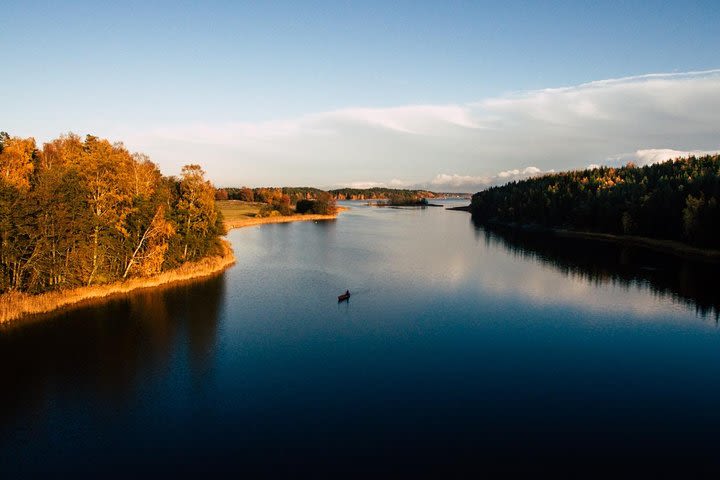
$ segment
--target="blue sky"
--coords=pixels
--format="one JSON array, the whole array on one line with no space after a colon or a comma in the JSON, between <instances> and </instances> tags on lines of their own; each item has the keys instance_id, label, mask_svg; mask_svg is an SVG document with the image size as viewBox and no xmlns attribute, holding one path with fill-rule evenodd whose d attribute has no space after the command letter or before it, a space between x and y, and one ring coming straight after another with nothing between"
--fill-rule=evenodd
<instances>
[{"instance_id":1,"label":"blue sky","mask_svg":"<svg viewBox=\"0 0 720 480\"><path fill-rule=\"evenodd\" d=\"M3 72L0 76L0 129L43 142L64 132L89 133L124 141L129 148L147 153L168 173L176 173L184 162L202 163L217 184L309 184L323 186L362 184L420 185L448 175L448 187L478 188L502 172L571 168L636 155L639 150L712 150L720 148L719 123L711 111L719 97L720 39L720 6L715 2L166 2L21 2L3 2L0 32ZM570 141L570 147L508 139L546 139L548 121L530 113L537 107L539 92L561 87L569 90L551 93L550 107L563 110L569 96L584 109L581 118L562 118L567 130L550 137L557 142ZM622 120L625 106L635 120L659 122L656 132L606 129L608 118ZM703 108L701 127L681 134L670 129L672 123L696 115L698 106ZM608 87L596 81L620 79ZM588 111L603 113L589 119Z\"/></svg>"}]
</instances>

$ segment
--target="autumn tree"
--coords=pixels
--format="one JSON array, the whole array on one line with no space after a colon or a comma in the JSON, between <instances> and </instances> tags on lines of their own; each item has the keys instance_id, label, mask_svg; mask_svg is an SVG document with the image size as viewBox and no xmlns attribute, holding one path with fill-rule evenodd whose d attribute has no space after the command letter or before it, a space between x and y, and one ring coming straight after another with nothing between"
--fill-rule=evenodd
<instances>
[{"instance_id":1,"label":"autumn tree","mask_svg":"<svg viewBox=\"0 0 720 480\"><path fill-rule=\"evenodd\" d=\"M213 252L223 231L222 222L212 200L214 189L203 177L203 171L196 166L185 169L181 180L163 176L157 167L146 155L129 153L123 145L88 135L84 140L72 133L43 144L42 150L37 150L33 138L23 139L0 133L0 293L15 290L33 293L105 282L136 276L150 275L175 266L190 258L197 258Z\"/></svg>"},{"instance_id":2,"label":"autumn tree","mask_svg":"<svg viewBox=\"0 0 720 480\"><path fill-rule=\"evenodd\" d=\"M88 134L85 141L84 154L81 158L81 174L88 191L88 204L93 216L92 243L92 258L91 269L88 275L87 285L90 285L102 266L105 254L109 249L113 233L127 234L124 223L132 208L132 160L128 152L120 145L112 145L106 140L102 140Z\"/></svg>"},{"instance_id":3,"label":"autumn tree","mask_svg":"<svg viewBox=\"0 0 720 480\"><path fill-rule=\"evenodd\" d=\"M215 200L220 201L224 201L229 199L228 193L226 189L216 189L215 196Z\"/></svg>"},{"instance_id":4,"label":"autumn tree","mask_svg":"<svg viewBox=\"0 0 720 480\"><path fill-rule=\"evenodd\" d=\"M124 236L124 266L122 278L126 278L133 272L137 272L141 277L159 272L164 262L169 240L175 234L175 227L172 223L168 214L169 206L172 202L172 195L169 183L165 182L158 168L145 154L132 154L133 162L131 168L132 207L125 220L122 232Z\"/></svg>"},{"instance_id":5,"label":"autumn tree","mask_svg":"<svg viewBox=\"0 0 720 480\"><path fill-rule=\"evenodd\" d=\"M24 139L10 136L4 132L0 136L0 266L1 272L0 287L7 288L21 288L23 276L32 253L32 249L26 236L34 234L29 221L32 214L25 200L31 185L32 174L34 170L35 141L31 138Z\"/></svg>"},{"instance_id":6,"label":"autumn tree","mask_svg":"<svg viewBox=\"0 0 720 480\"><path fill-rule=\"evenodd\" d=\"M199 165L187 165L183 167L179 184L180 197L177 203L178 232L183 236L182 259L187 260L203 255L216 245L214 241L223 229L221 219L215 205L214 196L215 190L211 183L204 178L205 173Z\"/></svg>"},{"instance_id":7,"label":"autumn tree","mask_svg":"<svg viewBox=\"0 0 720 480\"><path fill-rule=\"evenodd\" d=\"M12 186L21 191L25 191L29 189L30 185L30 177L34 170L33 156L35 152L35 140L32 138L23 139L16 137L9 137L6 133L2 140L2 148L0 151L0 175L6 185Z\"/></svg>"},{"instance_id":8,"label":"autumn tree","mask_svg":"<svg viewBox=\"0 0 720 480\"><path fill-rule=\"evenodd\" d=\"M255 199L254 193L252 189L247 187L243 187L240 191L241 198L238 199L243 200L248 202L252 202L256 200Z\"/></svg>"}]
</instances>

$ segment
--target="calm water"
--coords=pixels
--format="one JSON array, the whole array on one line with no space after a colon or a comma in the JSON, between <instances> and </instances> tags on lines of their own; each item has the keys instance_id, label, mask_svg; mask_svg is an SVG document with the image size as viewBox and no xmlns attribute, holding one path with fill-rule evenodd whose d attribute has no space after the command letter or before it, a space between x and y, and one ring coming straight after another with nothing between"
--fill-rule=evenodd
<instances>
[{"instance_id":1,"label":"calm water","mask_svg":"<svg viewBox=\"0 0 720 480\"><path fill-rule=\"evenodd\" d=\"M262 226L230 232L238 263L219 277L193 284L137 293L97 306L76 308L45 319L0 330L0 478L47 471L86 474L248 472L275 475L294 473L360 475L380 472L413 475L551 468L588 474L603 470L720 469L720 330L716 322L720 296L714 282L717 266L705 266L608 244L559 240L505 232L490 233L474 225L466 213L433 208L423 210L370 208L356 204L337 221ZM354 293L349 303L337 304L336 296L348 288Z\"/></svg>"}]
</instances>

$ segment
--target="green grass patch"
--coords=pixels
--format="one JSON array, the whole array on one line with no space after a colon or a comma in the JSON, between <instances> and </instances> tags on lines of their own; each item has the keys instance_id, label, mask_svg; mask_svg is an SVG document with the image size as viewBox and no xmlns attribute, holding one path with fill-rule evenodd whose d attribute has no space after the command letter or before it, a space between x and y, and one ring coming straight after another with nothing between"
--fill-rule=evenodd
<instances>
[{"instance_id":1,"label":"green grass patch","mask_svg":"<svg viewBox=\"0 0 720 480\"><path fill-rule=\"evenodd\" d=\"M224 217L225 222L230 223L245 220L251 218L255 218L260 209L264 204L255 202L248 202L236 200L223 200L216 202L217 206Z\"/></svg>"}]
</instances>

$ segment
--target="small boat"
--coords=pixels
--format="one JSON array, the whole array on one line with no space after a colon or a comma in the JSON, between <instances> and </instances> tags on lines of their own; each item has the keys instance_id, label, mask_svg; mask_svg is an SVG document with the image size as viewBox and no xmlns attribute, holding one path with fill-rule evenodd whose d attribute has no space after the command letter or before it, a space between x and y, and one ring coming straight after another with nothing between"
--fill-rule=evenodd
<instances>
[{"instance_id":1,"label":"small boat","mask_svg":"<svg viewBox=\"0 0 720 480\"><path fill-rule=\"evenodd\" d=\"M349 299L351 294L350 294L349 290L346 290L346 292L338 296L338 302L342 302L347 300Z\"/></svg>"}]
</instances>

